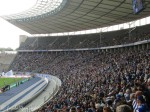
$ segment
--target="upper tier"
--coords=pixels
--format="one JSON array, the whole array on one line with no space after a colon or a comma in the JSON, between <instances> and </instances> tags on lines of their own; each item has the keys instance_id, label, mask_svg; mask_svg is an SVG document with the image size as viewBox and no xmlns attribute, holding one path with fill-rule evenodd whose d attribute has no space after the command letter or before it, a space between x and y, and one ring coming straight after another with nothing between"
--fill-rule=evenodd
<instances>
[{"instance_id":1,"label":"upper tier","mask_svg":"<svg viewBox=\"0 0 150 112\"><path fill-rule=\"evenodd\" d=\"M129 43L131 43L143 40L150 39L150 30L149 32L150 25L145 25L147 26L137 27L132 31L131 32L129 36L129 32L131 29L109 32L95 34L81 35L64 36L60 36L56 37L55 36L51 37L41 37L27 38L25 42L20 44L19 50L43 50L60 49L64 49L81 48L93 48L109 46L126 44Z\"/></svg>"}]
</instances>

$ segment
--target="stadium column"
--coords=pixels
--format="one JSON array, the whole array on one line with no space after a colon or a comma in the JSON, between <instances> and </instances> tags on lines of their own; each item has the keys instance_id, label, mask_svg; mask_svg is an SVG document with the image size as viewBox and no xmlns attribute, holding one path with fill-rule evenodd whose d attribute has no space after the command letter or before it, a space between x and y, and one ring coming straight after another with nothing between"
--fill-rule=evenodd
<instances>
[{"instance_id":1,"label":"stadium column","mask_svg":"<svg viewBox=\"0 0 150 112\"><path fill-rule=\"evenodd\" d=\"M127 51L129 49L126 47L124 47L125 51Z\"/></svg>"},{"instance_id":2,"label":"stadium column","mask_svg":"<svg viewBox=\"0 0 150 112\"><path fill-rule=\"evenodd\" d=\"M145 46L148 51L148 42Z\"/></svg>"},{"instance_id":3,"label":"stadium column","mask_svg":"<svg viewBox=\"0 0 150 112\"><path fill-rule=\"evenodd\" d=\"M131 46L131 50L134 50L134 46Z\"/></svg>"},{"instance_id":4,"label":"stadium column","mask_svg":"<svg viewBox=\"0 0 150 112\"><path fill-rule=\"evenodd\" d=\"M146 45L148 44L144 44L144 49L148 48L147 47Z\"/></svg>"},{"instance_id":5,"label":"stadium column","mask_svg":"<svg viewBox=\"0 0 150 112\"><path fill-rule=\"evenodd\" d=\"M56 52L56 57L57 55L57 50Z\"/></svg>"},{"instance_id":6,"label":"stadium column","mask_svg":"<svg viewBox=\"0 0 150 112\"><path fill-rule=\"evenodd\" d=\"M147 42L147 49L149 49L149 44Z\"/></svg>"},{"instance_id":7,"label":"stadium column","mask_svg":"<svg viewBox=\"0 0 150 112\"><path fill-rule=\"evenodd\" d=\"M147 49L147 44L144 44L144 49Z\"/></svg>"},{"instance_id":8,"label":"stadium column","mask_svg":"<svg viewBox=\"0 0 150 112\"><path fill-rule=\"evenodd\" d=\"M106 53L108 50L109 49L105 49Z\"/></svg>"},{"instance_id":9,"label":"stadium column","mask_svg":"<svg viewBox=\"0 0 150 112\"><path fill-rule=\"evenodd\" d=\"M125 50L123 46L122 49L123 53Z\"/></svg>"},{"instance_id":10,"label":"stadium column","mask_svg":"<svg viewBox=\"0 0 150 112\"><path fill-rule=\"evenodd\" d=\"M115 47L114 49L110 49L110 53L116 52L115 51Z\"/></svg>"},{"instance_id":11,"label":"stadium column","mask_svg":"<svg viewBox=\"0 0 150 112\"><path fill-rule=\"evenodd\" d=\"M137 48L138 46L138 51L140 49L138 44Z\"/></svg>"},{"instance_id":12,"label":"stadium column","mask_svg":"<svg viewBox=\"0 0 150 112\"><path fill-rule=\"evenodd\" d=\"M132 50L132 46L129 46L129 50Z\"/></svg>"},{"instance_id":13,"label":"stadium column","mask_svg":"<svg viewBox=\"0 0 150 112\"><path fill-rule=\"evenodd\" d=\"M111 48L113 49L110 49L110 54L111 52L114 53L115 52L115 48Z\"/></svg>"},{"instance_id":14,"label":"stadium column","mask_svg":"<svg viewBox=\"0 0 150 112\"><path fill-rule=\"evenodd\" d=\"M136 51L137 46L136 45L132 46L134 47L133 50Z\"/></svg>"},{"instance_id":15,"label":"stadium column","mask_svg":"<svg viewBox=\"0 0 150 112\"><path fill-rule=\"evenodd\" d=\"M114 53L117 52L117 48L114 48Z\"/></svg>"},{"instance_id":16,"label":"stadium column","mask_svg":"<svg viewBox=\"0 0 150 112\"><path fill-rule=\"evenodd\" d=\"M122 53L123 49L122 47L117 48L119 49L120 53Z\"/></svg>"},{"instance_id":17,"label":"stadium column","mask_svg":"<svg viewBox=\"0 0 150 112\"><path fill-rule=\"evenodd\" d=\"M118 50L120 49L116 48L116 52L120 52Z\"/></svg>"},{"instance_id":18,"label":"stadium column","mask_svg":"<svg viewBox=\"0 0 150 112\"><path fill-rule=\"evenodd\" d=\"M143 43L141 46L142 51L144 48Z\"/></svg>"},{"instance_id":19,"label":"stadium column","mask_svg":"<svg viewBox=\"0 0 150 112\"><path fill-rule=\"evenodd\" d=\"M142 45L139 45L141 51L142 48Z\"/></svg>"}]
</instances>

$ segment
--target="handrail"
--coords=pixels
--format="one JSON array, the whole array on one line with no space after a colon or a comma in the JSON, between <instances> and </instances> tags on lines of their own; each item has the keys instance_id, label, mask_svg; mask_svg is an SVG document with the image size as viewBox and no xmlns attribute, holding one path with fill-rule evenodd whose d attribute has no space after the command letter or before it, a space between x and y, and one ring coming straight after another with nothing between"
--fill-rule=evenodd
<instances>
[{"instance_id":1,"label":"handrail","mask_svg":"<svg viewBox=\"0 0 150 112\"><path fill-rule=\"evenodd\" d=\"M45 50L17 50L17 52L56 52L71 51L80 51L95 50L99 50L110 49L119 48L132 46L139 45L143 44L150 43L150 39L146 40L145 40L132 43L126 44L117 45L111 46L102 47L94 48L85 48L71 49L59 49Z\"/></svg>"}]
</instances>

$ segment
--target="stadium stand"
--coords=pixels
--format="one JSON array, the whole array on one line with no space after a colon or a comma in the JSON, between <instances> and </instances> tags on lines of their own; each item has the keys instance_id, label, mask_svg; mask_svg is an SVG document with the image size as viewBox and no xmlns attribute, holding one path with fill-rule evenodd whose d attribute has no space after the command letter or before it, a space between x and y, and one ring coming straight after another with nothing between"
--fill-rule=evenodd
<instances>
[{"instance_id":1,"label":"stadium stand","mask_svg":"<svg viewBox=\"0 0 150 112\"><path fill-rule=\"evenodd\" d=\"M56 97L43 107L38 112L59 111L67 111L72 109L76 109L82 112L91 110L99 112L106 108L112 111L119 108L118 105L124 105L124 106L128 105L133 110L137 110L141 108L145 110L141 112L145 112L150 106L149 86L150 80L149 81L150 75L150 53L149 48L144 47L137 47L136 50L134 46L132 47L128 47L125 49L121 48L119 49L107 51L108 50L101 51L95 50L87 51L83 51L57 52L59 53L53 52L45 52L19 53L13 63L11 69L18 71L31 71L29 72L35 71L39 73L45 73L52 74L60 78L63 84L59 92ZM135 97L136 98L139 98L139 102L131 103L135 101ZM135 107L136 103L140 103L141 107Z\"/></svg>"},{"instance_id":2,"label":"stadium stand","mask_svg":"<svg viewBox=\"0 0 150 112\"><path fill-rule=\"evenodd\" d=\"M18 53L8 69L18 72L28 72L54 75L62 81L62 84L57 94L45 104L38 109L37 112L150 112L150 30L150 1L148 0L37 0L36 4L28 10L14 15L3 16L4 19L18 27L26 31L32 35L32 37L22 36L22 43L18 49ZM106 27L106 32L104 31Z\"/></svg>"},{"instance_id":3,"label":"stadium stand","mask_svg":"<svg viewBox=\"0 0 150 112\"><path fill-rule=\"evenodd\" d=\"M92 48L110 46L119 45L131 43L148 39L150 39L150 33L149 29L150 25L147 25L143 26L135 28L135 30L130 33L130 39L129 36L129 29L126 30L114 31L108 33L106 32L99 34L94 34L70 36L51 37L40 37L34 38L36 37L31 38L27 38L26 42L25 42L20 46L19 50L42 50L59 49L64 49L81 48ZM101 34L101 39L100 37Z\"/></svg>"}]
</instances>

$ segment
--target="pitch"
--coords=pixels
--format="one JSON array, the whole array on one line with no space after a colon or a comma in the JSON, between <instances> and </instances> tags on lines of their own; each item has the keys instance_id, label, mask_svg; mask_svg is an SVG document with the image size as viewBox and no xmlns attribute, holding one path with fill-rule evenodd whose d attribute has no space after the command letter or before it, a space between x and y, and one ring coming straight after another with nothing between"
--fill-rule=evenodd
<instances>
[{"instance_id":1,"label":"pitch","mask_svg":"<svg viewBox=\"0 0 150 112\"><path fill-rule=\"evenodd\" d=\"M19 81L23 79L21 78L0 78L0 88L4 87L5 85L9 85Z\"/></svg>"}]
</instances>

